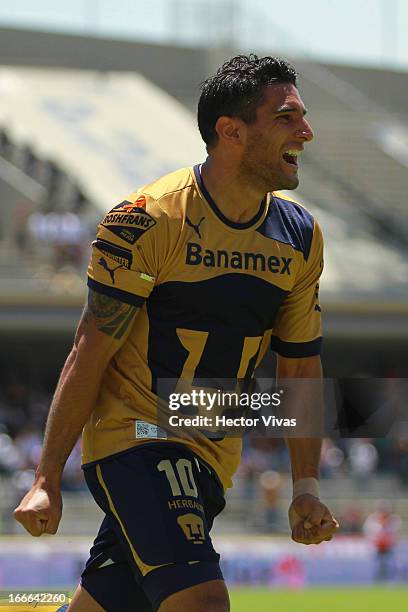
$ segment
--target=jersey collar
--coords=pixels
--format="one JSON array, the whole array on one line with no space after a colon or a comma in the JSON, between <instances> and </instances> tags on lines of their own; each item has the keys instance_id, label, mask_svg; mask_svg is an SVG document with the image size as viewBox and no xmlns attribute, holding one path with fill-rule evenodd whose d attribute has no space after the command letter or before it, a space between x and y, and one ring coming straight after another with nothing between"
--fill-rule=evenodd
<instances>
[{"instance_id":1,"label":"jersey collar","mask_svg":"<svg viewBox=\"0 0 408 612\"><path fill-rule=\"evenodd\" d=\"M255 216L250 220L244 223L239 223L231 221L223 214L214 201L206 188L201 175L201 165L197 163L194 167L194 173L199 188L207 203L218 218L226 225L234 229L243 230L248 229L258 224L259 221L263 218L267 205L267 195L263 198L259 209Z\"/></svg>"}]
</instances>

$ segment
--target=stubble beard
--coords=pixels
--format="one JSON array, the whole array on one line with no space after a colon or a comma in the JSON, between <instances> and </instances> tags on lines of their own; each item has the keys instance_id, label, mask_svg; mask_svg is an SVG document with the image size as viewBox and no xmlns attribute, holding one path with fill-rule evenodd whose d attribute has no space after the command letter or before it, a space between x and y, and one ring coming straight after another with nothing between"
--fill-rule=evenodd
<instances>
[{"instance_id":1,"label":"stubble beard","mask_svg":"<svg viewBox=\"0 0 408 612\"><path fill-rule=\"evenodd\" d=\"M253 137L247 144L240 166L240 175L244 181L252 185L257 189L262 189L263 193L280 190L295 190L299 184L299 177L295 175L291 178L284 175L282 171L278 170L274 170L272 166L264 161L268 157L266 147L263 146L263 140L261 134L257 137Z\"/></svg>"}]
</instances>

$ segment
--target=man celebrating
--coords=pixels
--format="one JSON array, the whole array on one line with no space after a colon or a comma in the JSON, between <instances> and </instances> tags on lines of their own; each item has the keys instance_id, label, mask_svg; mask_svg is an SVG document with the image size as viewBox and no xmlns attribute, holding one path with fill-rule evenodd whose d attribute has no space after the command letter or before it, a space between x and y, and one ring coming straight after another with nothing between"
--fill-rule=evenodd
<instances>
[{"instance_id":1,"label":"man celebrating","mask_svg":"<svg viewBox=\"0 0 408 612\"><path fill-rule=\"evenodd\" d=\"M322 267L322 239L319 226L308 211L275 190L298 187L298 156L313 136L296 84L296 72L290 64L278 58L240 55L229 60L203 84L198 107L198 125L209 154L204 164L182 169L141 188L111 210L99 226L88 273L89 300L77 329L74 345L61 374L47 421L43 452L34 485L14 513L30 534L56 533L62 512L60 482L64 464L83 429L83 467L88 486L105 515L69 611L97 611L228 612L228 595L209 532L215 517L225 507L224 494L238 465L242 443L239 438L207 436L205 430L180 438L158 425L157 417L162 396L160 386L162 379L189 382L201 379L250 379L270 345L278 356L277 379L321 377L320 351L321 335L317 289ZM291 456L294 492L289 514L293 540L306 544L329 540L339 526L319 497L318 475L320 439L294 438L287 441Z\"/></svg>"}]
</instances>

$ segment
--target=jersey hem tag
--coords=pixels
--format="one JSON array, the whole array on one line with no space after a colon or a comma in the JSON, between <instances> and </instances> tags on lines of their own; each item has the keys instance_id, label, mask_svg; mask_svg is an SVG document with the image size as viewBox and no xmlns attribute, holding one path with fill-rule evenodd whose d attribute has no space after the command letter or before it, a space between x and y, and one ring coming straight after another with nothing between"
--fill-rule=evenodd
<instances>
[{"instance_id":1,"label":"jersey hem tag","mask_svg":"<svg viewBox=\"0 0 408 612\"><path fill-rule=\"evenodd\" d=\"M148 438L159 439L167 439L167 432L159 426L147 422L136 420L135 423L135 437L138 439L144 439Z\"/></svg>"}]
</instances>

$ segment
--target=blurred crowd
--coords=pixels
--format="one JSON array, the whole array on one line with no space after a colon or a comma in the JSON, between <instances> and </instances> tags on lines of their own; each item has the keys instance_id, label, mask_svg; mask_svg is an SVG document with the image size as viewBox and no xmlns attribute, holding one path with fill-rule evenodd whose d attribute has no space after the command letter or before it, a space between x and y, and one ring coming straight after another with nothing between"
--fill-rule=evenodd
<instances>
[{"instance_id":1,"label":"blurred crowd","mask_svg":"<svg viewBox=\"0 0 408 612\"><path fill-rule=\"evenodd\" d=\"M321 461L321 478L344 482L344 478L353 485L353 497L356 501L348 504L340 517L342 533L357 534L362 533L366 516L359 502L370 489L373 479L392 477L397 479L396 484L403 498L408 491L408 439L376 438L351 438L335 439L324 438ZM290 461L288 451L283 439L254 438L246 440L238 475L241 480L242 492L247 501L259 498L264 514L264 525L271 531L281 531L286 521L280 510L279 500L282 492L282 474L290 474Z\"/></svg>"},{"instance_id":2,"label":"blurred crowd","mask_svg":"<svg viewBox=\"0 0 408 612\"><path fill-rule=\"evenodd\" d=\"M25 373L12 368L0 370L0 489L2 478L10 482L16 499L20 498L32 481L40 457L44 425L52 397L52 391ZM369 488L373 478L393 476L404 497L408 489L408 439L386 438L354 438L324 439L321 466L322 479L338 480L346 478L354 484L356 501L346 509L341 517L343 533L361 533L366 517L359 506L357 494L363 495ZM259 499L263 509L265 526L272 531L281 531L282 522L286 520L279 512L279 501L281 493L282 475L290 474L290 462L285 442L278 438L258 438L246 436L242 460L237 476L242 496L248 500ZM62 486L65 491L85 491L86 487L80 466L81 447L78 441L71 455L64 471Z\"/></svg>"},{"instance_id":3,"label":"blurred crowd","mask_svg":"<svg viewBox=\"0 0 408 612\"><path fill-rule=\"evenodd\" d=\"M10 369L0 372L0 477L9 477L17 493L27 490L28 486L31 482L41 454L44 425L52 397L51 393L39 385L34 383ZM71 455L64 471L62 486L64 490L86 490L80 467L80 442L78 442Z\"/></svg>"},{"instance_id":4,"label":"blurred crowd","mask_svg":"<svg viewBox=\"0 0 408 612\"><path fill-rule=\"evenodd\" d=\"M85 195L77 184L53 161L39 158L28 145L18 145L13 143L4 129L0 129L0 161L6 165L5 172L21 172L29 183L28 191L33 194L32 199L24 196L11 204L11 213L2 218L0 238L5 253L12 250L21 265L32 262L43 267L43 273L64 269L82 272L88 261L90 240L95 231L96 221Z\"/></svg>"}]
</instances>

